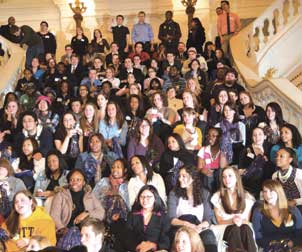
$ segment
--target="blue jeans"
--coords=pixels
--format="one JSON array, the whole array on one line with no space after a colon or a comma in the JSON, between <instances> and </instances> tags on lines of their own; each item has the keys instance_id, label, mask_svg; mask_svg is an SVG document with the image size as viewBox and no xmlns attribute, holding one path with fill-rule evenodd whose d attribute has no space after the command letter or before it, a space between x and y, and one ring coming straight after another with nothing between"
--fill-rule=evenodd
<instances>
[{"instance_id":1,"label":"blue jeans","mask_svg":"<svg viewBox=\"0 0 302 252\"><path fill-rule=\"evenodd\" d=\"M29 46L26 52L26 67L30 67L31 66L31 62L34 57L38 57L43 54L44 54L44 49L43 44L36 44L38 45Z\"/></svg>"}]
</instances>

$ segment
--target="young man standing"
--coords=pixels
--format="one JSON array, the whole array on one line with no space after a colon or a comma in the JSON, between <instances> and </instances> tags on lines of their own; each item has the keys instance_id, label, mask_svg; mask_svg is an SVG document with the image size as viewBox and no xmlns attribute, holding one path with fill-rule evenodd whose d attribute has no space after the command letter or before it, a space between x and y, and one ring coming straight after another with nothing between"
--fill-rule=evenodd
<instances>
[{"instance_id":1,"label":"young man standing","mask_svg":"<svg viewBox=\"0 0 302 252\"><path fill-rule=\"evenodd\" d=\"M120 15L117 15L116 17L116 21L117 25L116 26L112 26L111 28L113 35L113 42L117 43L117 44L119 48L120 52L125 52L126 54L129 50L130 33L128 27L124 26L123 24L124 20L124 16Z\"/></svg>"},{"instance_id":2,"label":"young man standing","mask_svg":"<svg viewBox=\"0 0 302 252\"><path fill-rule=\"evenodd\" d=\"M166 11L165 15L166 19L165 22L160 25L158 37L166 47L167 48L176 53L178 44L181 37L182 36L179 24L174 21L173 20L173 12L171 11Z\"/></svg>"},{"instance_id":3,"label":"young man standing","mask_svg":"<svg viewBox=\"0 0 302 252\"><path fill-rule=\"evenodd\" d=\"M221 46L226 56L231 60L230 41L231 37L239 33L241 27L240 20L237 14L230 12L230 6L229 1L221 1L221 8L223 9L223 13L219 15L218 14L217 23L217 28L221 43Z\"/></svg>"},{"instance_id":4,"label":"young man standing","mask_svg":"<svg viewBox=\"0 0 302 252\"><path fill-rule=\"evenodd\" d=\"M153 50L153 41L154 37L153 32L151 25L145 22L145 18L146 14L144 11L140 11L138 14L138 23L133 26L132 34L132 38L133 44L136 44L138 42L142 42L143 44L143 48L146 52L150 53L150 50Z\"/></svg>"}]
</instances>

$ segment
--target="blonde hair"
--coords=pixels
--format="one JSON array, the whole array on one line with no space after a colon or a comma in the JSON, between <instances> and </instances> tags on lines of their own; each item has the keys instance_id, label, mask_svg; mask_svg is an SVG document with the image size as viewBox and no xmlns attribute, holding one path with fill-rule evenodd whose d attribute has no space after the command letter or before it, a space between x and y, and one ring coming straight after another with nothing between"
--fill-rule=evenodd
<instances>
[{"instance_id":1,"label":"blonde hair","mask_svg":"<svg viewBox=\"0 0 302 252\"><path fill-rule=\"evenodd\" d=\"M196 97L195 93L193 93L190 89L186 88L183 92L182 94L182 98L183 100L183 95L186 93L190 94L192 98L195 111L197 111L198 113L200 106L200 104L199 104L197 96Z\"/></svg>"},{"instance_id":2,"label":"blonde hair","mask_svg":"<svg viewBox=\"0 0 302 252\"><path fill-rule=\"evenodd\" d=\"M39 243L40 249L43 249L52 245L50 241L46 237L38 235L35 235L31 237L30 240L34 240L37 241L38 245Z\"/></svg>"},{"instance_id":3,"label":"blonde hair","mask_svg":"<svg viewBox=\"0 0 302 252\"><path fill-rule=\"evenodd\" d=\"M269 180L264 181L262 185L262 190L264 187L266 188L277 193L278 198L277 201L277 206L280 213L281 219L282 222L286 223L291 220L291 216L289 212L288 205L287 197L286 196L283 188L280 182L276 180L269 179ZM263 208L262 211L266 217L267 216L269 219L273 219L269 209L269 204L264 200Z\"/></svg>"},{"instance_id":4,"label":"blonde hair","mask_svg":"<svg viewBox=\"0 0 302 252\"><path fill-rule=\"evenodd\" d=\"M6 169L8 173L7 177L8 175L8 177L13 175L14 173L14 172L13 168L8 160L4 158L0 158L0 167L2 167Z\"/></svg>"},{"instance_id":5,"label":"blonde hair","mask_svg":"<svg viewBox=\"0 0 302 252\"><path fill-rule=\"evenodd\" d=\"M98 132L99 122L98 118L97 113L98 110L96 105L95 104L91 102L87 102L84 107L83 114L81 118L80 119L80 126L83 131L88 130L92 128L93 128L93 132ZM92 106L94 110L94 115L91 123L89 123L84 113L85 110L87 106Z\"/></svg>"},{"instance_id":6,"label":"blonde hair","mask_svg":"<svg viewBox=\"0 0 302 252\"><path fill-rule=\"evenodd\" d=\"M177 243L180 233L187 233L189 237L191 245L191 252L205 252L204 246L202 241L199 235L194 229L185 226L181 226L183 227L179 228L175 234L175 235L172 247L172 252L177 252Z\"/></svg>"},{"instance_id":7,"label":"blonde hair","mask_svg":"<svg viewBox=\"0 0 302 252\"><path fill-rule=\"evenodd\" d=\"M189 81L194 81L195 85L195 90L194 92L195 96L199 96L202 92L202 90L199 83L198 79L193 77L191 77L187 79L185 89L187 89L191 91L192 92L193 92L189 87Z\"/></svg>"}]
</instances>

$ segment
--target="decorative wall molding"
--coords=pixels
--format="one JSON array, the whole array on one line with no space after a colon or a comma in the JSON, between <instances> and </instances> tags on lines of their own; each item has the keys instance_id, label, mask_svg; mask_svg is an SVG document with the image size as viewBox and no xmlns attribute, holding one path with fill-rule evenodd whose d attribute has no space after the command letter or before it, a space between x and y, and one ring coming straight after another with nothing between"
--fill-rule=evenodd
<instances>
[{"instance_id":1,"label":"decorative wall molding","mask_svg":"<svg viewBox=\"0 0 302 252\"><path fill-rule=\"evenodd\" d=\"M20 46L13 43L12 43L1 36L0 37L0 41L10 56L5 63L0 69L0 103L2 107L3 98L6 93L14 90L16 83L20 77L25 64L25 50L20 47Z\"/></svg>"},{"instance_id":2,"label":"decorative wall molding","mask_svg":"<svg viewBox=\"0 0 302 252\"><path fill-rule=\"evenodd\" d=\"M290 122L296 125L301 129L302 123L302 91L287 79L289 73L299 65L301 65L302 51L302 44L298 42L301 40L302 26L302 0L275 0L258 18L244 29L236 36L231 39L231 48L235 63L247 87L251 92L256 102L260 105L266 105L268 102L275 101L279 102L284 111L285 118ZM262 79L265 75L265 80Z\"/></svg>"}]
</instances>

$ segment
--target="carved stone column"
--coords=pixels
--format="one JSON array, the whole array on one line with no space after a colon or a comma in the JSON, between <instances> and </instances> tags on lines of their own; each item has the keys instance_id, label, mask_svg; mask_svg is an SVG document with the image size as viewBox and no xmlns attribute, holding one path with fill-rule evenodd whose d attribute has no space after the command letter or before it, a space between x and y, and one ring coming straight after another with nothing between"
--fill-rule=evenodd
<instances>
[{"instance_id":1,"label":"carved stone column","mask_svg":"<svg viewBox=\"0 0 302 252\"><path fill-rule=\"evenodd\" d=\"M195 11L195 6L197 2L197 0L181 0L182 4L186 7L186 13L188 17L188 27L190 30L191 26L191 21L194 15Z\"/></svg>"}]
</instances>

